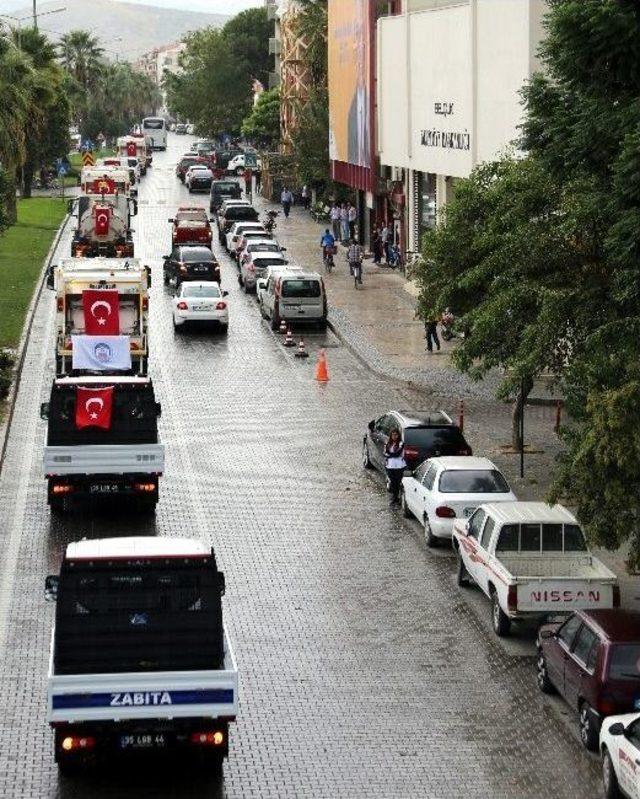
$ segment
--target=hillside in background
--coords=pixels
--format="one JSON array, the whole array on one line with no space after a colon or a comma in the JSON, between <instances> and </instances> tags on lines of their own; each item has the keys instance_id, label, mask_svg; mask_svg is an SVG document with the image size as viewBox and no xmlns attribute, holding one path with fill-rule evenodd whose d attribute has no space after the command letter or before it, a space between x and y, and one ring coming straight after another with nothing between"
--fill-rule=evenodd
<instances>
[{"instance_id":1,"label":"hillside in background","mask_svg":"<svg viewBox=\"0 0 640 799\"><path fill-rule=\"evenodd\" d=\"M38 3L39 27L55 41L63 34L74 29L86 29L99 39L107 58L133 61L142 53L179 40L189 31L211 26L221 27L229 17L225 15L185 11L104 0L55 0L51 2ZM31 5L11 12L14 17L28 17L32 11ZM45 12L62 7L66 10L46 16Z\"/></svg>"}]
</instances>

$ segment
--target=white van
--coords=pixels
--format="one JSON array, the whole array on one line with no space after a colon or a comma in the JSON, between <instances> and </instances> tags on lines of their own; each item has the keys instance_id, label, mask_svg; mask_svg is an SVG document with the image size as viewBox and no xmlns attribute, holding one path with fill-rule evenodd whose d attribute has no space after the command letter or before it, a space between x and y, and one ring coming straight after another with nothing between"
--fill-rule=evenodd
<instances>
[{"instance_id":1,"label":"white van","mask_svg":"<svg viewBox=\"0 0 640 799\"><path fill-rule=\"evenodd\" d=\"M152 150L160 150L165 151L167 147L167 127L165 119L160 117L147 117L142 120L142 131L146 137L150 140Z\"/></svg>"},{"instance_id":2,"label":"white van","mask_svg":"<svg viewBox=\"0 0 640 799\"><path fill-rule=\"evenodd\" d=\"M283 320L290 323L312 322L324 329L327 323L327 298L323 279L319 273L308 273L289 270L270 274L266 285L260 296L260 310L263 317L270 321L273 330L277 330Z\"/></svg>"}]
</instances>

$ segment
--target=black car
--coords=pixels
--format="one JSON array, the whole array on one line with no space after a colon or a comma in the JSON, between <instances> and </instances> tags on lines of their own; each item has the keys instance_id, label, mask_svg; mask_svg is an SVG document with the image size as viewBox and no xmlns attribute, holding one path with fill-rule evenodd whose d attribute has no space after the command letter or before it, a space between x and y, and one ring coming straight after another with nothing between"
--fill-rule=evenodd
<instances>
[{"instance_id":1,"label":"black car","mask_svg":"<svg viewBox=\"0 0 640 799\"><path fill-rule=\"evenodd\" d=\"M210 198L210 210L212 213L217 211L225 199L241 199L241 188L238 182L231 180L216 180L211 183Z\"/></svg>"},{"instance_id":2,"label":"black car","mask_svg":"<svg viewBox=\"0 0 640 799\"><path fill-rule=\"evenodd\" d=\"M240 206L232 205L231 206L222 208L216 217L219 241L221 245L226 245L226 235L230 229L234 222L242 221L245 222L254 222L259 220L259 213L251 206L245 205Z\"/></svg>"},{"instance_id":3,"label":"black car","mask_svg":"<svg viewBox=\"0 0 640 799\"><path fill-rule=\"evenodd\" d=\"M164 283L168 285L170 281L174 281L177 288L183 281L194 280L205 280L221 282L220 266L210 248L202 246L178 246L173 248L171 255L164 256Z\"/></svg>"},{"instance_id":4,"label":"black car","mask_svg":"<svg viewBox=\"0 0 640 799\"><path fill-rule=\"evenodd\" d=\"M363 464L365 468L375 468L384 473L385 466L383 453L391 430L397 427L405 446L405 458L408 469L413 470L427 458L439 456L458 455L472 455L472 450L459 428L444 411L390 411L377 419L370 422L363 440Z\"/></svg>"},{"instance_id":5,"label":"black car","mask_svg":"<svg viewBox=\"0 0 640 799\"><path fill-rule=\"evenodd\" d=\"M233 149L216 149L215 151L217 167L223 170L226 170L229 162L231 160L237 155L242 154L243 150Z\"/></svg>"}]
</instances>

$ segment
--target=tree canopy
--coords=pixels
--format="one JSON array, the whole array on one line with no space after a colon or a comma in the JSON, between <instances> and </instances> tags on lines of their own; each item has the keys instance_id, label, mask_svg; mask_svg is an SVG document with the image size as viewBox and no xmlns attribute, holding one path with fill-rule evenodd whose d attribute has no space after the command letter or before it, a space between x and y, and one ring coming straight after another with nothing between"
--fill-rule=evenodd
<instances>
[{"instance_id":1,"label":"tree canopy","mask_svg":"<svg viewBox=\"0 0 640 799\"><path fill-rule=\"evenodd\" d=\"M439 313L450 304L469 332L455 356L456 365L478 378L494 365L508 369L501 391L506 395L547 368L560 377L572 421L563 432L566 447L551 498L564 497L574 505L593 543L614 548L631 539L630 563L640 565L640 530L635 524L640 515L640 349L638 334L640 327L640 99L640 5L630 0L552 0L546 21L547 37L541 50L544 68L523 90L526 112L521 145L527 156L479 166L468 181L461 181L438 229L425 236L420 305L425 316Z\"/></svg>"},{"instance_id":2,"label":"tree canopy","mask_svg":"<svg viewBox=\"0 0 640 799\"><path fill-rule=\"evenodd\" d=\"M271 90L262 92L253 108L242 124L241 131L242 135L263 147L272 147L280 138L280 92L278 87Z\"/></svg>"}]
</instances>

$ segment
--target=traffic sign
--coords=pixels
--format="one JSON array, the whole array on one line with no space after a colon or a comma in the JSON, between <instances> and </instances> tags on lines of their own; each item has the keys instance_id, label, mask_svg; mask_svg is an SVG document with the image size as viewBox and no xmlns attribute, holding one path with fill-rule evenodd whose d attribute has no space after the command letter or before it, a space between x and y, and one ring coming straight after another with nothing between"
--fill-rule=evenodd
<instances>
[{"instance_id":1,"label":"traffic sign","mask_svg":"<svg viewBox=\"0 0 640 799\"><path fill-rule=\"evenodd\" d=\"M63 164L61 163L57 165L57 175L60 177L64 177L67 173L67 167Z\"/></svg>"},{"instance_id":2,"label":"traffic sign","mask_svg":"<svg viewBox=\"0 0 640 799\"><path fill-rule=\"evenodd\" d=\"M91 151L86 151L83 155L83 166L95 166L95 159Z\"/></svg>"}]
</instances>

